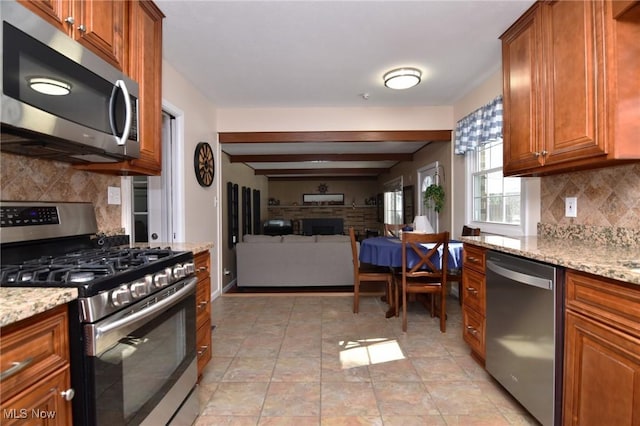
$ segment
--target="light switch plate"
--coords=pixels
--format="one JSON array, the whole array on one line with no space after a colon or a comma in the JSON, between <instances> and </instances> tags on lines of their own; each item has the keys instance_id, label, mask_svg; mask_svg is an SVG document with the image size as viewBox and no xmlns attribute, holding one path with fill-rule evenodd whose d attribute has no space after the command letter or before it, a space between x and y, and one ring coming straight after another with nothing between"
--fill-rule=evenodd
<instances>
[{"instance_id":1,"label":"light switch plate","mask_svg":"<svg viewBox=\"0 0 640 426\"><path fill-rule=\"evenodd\" d=\"M108 204L113 205L120 205L121 203L121 192L119 187L113 187L109 186L108 189Z\"/></svg>"},{"instance_id":2,"label":"light switch plate","mask_svg":"<svg viewBox=\"0 0 640 426\"><path fill-rule=\"evenodd\" d=\"M565 217L577 217L577 197L566 197L565 200Z\"/></svg>"}]
</instances>

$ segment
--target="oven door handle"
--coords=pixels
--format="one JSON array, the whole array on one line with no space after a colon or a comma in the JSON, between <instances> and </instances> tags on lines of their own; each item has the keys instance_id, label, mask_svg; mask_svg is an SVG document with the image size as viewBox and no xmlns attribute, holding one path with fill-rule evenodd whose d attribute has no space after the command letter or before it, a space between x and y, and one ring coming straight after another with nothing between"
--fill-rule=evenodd
<instances>
[{"instance_id":1,"label":"oven door handle","mask_svg":"<svg viewBox=\"0 0 640 426\"><path fill-rule=\"evenodd\" d=\"M114 339L104 339L107 335L115 330L121 331L117 336L126 335L150 320L158 316L168 308L177 304L194 292L197 282L197 277L192 277L187 280L184 286L165 298L137 312L118 318L108 319L103 322L93 325L89 325L90 331L87 335L86 348L88 356L95 356L100 353L102 348L117 342L118 338Z\"/></svg>"}]
</instances>

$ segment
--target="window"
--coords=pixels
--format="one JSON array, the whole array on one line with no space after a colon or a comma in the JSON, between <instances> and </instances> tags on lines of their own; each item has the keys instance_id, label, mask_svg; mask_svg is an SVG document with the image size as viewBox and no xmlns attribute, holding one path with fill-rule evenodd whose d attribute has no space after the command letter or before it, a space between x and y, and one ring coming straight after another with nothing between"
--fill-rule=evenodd
<instances>
[{"instance_id":1,"label":"window","mask_svg":"<svg viewBox=\"0 0 640 426\"><path fill-rule=\"evenodd\" d=\"M513 225L521 225L521 178L503 177L502 164L502 139L500 138L491 142L481 145L474 151L467 152L467 165L470 172L471 206L471 221L478 222Z\"/></svg>"},{"instance_id":2,"label":"window","mask_svg":"<svg viewBox=\"0 0 640 426\"><path fill-rule=\"evenodd\" d=\"M384 184L384 223L391 224L403 224L403 194L402 190L403 184L402 177L400 177Z\"/></svg>"}]
</instances>

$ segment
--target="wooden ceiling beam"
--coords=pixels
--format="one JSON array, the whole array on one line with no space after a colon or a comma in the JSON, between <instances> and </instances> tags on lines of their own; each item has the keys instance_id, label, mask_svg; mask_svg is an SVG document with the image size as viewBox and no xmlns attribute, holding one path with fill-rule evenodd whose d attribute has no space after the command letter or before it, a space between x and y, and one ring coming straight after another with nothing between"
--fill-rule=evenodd
<instances>
[{"instance_id":1,"label":"wooden ceiling beam","mask_svg":"<svg viewBox=\"0 0 640 426\"><path fill-rule=\"evenodd\" d=\"M315 143L322 142L395 142L416 142L435 141L450 142L452 139L452 130L413 130L411 131L318 131L296 132L220 132L218 135L220 144L245 143L302 143L311 142Z\"/></svg>"},{"instance_id":2,"label":"wooden ceiling beam","mask_svg":"<svg viewBox=\"0 0 640 426\"><path fill-rule=\"evenodd\" d=\"M310 169L255 169L254 174L257 175L331 175L358 175L362 176L379 175L379 174L390 171L386 168L314 168Z\"/></svg>"},{"instance_id":3,"label":"wooden ceiling beam","mask_svg":"<svg viewBox=\"0 0 640 426\"><path fill-rule=\"evenodd\" d=\"M323 161L410 161L414 158L412 153L387 153L383 154L296 154L274 155L270 154L266 155L229 155L231 163L280 162L300 162Z\"/></svg>"}]
</instances>

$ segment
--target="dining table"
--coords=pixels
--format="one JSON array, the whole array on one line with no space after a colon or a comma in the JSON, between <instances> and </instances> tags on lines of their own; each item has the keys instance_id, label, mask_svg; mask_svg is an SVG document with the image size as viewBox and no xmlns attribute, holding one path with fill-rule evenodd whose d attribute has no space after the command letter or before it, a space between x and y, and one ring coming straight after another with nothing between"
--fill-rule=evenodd
<instances>
[{"instance_id":1,"label":"dining table","mask_svg":"<svg viewBox=\"0 0 640 426\"><path fill-rule=\"evenodd\" d=\"M402 243L400 239L396 237L373 237L364 239L360 243L360 247L359 258L360 262L386 267L400 269L402 266ZM456 270L462 268L463 242L456 240L449 240L448 247L447 270ZM411 267L420 260L418 255L411 250L407 251L407 258L408 266ZM386 314L387 318L395 316L397 307L392 304ZM440 257L436 259L431 260L435 263L441 263L442 247L436 256ZM434 244L424 244L426 252Z\"/></svg>"}]
</instances>

